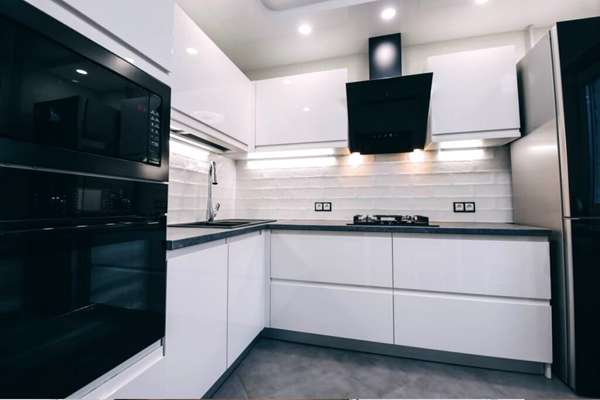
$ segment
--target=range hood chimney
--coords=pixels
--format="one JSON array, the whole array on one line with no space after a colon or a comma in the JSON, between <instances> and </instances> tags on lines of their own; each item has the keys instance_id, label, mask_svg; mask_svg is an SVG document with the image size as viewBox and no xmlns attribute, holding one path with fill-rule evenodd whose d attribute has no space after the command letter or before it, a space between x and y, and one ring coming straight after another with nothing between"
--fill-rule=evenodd
<instances>
[{"instance_id":1,"label":"range hood chimney","mask_svg":"<svg viewBox=\"0 0 600 400\"><path fill-rule=\"evenodd\" d=\"M402 47L401 33L369 38L369 66L370 80L346 84L347 92L349 131L349 143L350 151L365 154L378 154L410 152L416 149L424 149L426 142L430 99L433 74L429 73L416 75L402 76Z\"/></svg>"},{"instance_id":2,"label":"range hood chimney","mask_svg":"<svg viewBox=\"0 0 600 400\"><path fill-rule=\"evenodd\" d=\"M370 80L399 77L402 76L402 58L401 33L369 38L369 68Z\"/></svg>"}]
</instances>

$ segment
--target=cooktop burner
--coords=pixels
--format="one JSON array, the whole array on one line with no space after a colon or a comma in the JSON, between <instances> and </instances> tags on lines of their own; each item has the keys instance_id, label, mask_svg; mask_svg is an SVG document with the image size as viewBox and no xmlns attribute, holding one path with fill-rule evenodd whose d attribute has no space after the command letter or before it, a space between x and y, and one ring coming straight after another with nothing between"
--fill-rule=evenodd
<instances>
[{"instance_id":1,"label":"cooktop burner","mask_svg":"<svg viewBox=\"0 0 600 400\"><path fill-rule=\"evenodd\" d=\"M439 225L430 225L428 217L417 215L410 216L410 215L401 216L393 215L356 215L353 219L353 223L348 225L360 225L383 226L415 226L436 227Z\"/></svg>"}]
</instances>

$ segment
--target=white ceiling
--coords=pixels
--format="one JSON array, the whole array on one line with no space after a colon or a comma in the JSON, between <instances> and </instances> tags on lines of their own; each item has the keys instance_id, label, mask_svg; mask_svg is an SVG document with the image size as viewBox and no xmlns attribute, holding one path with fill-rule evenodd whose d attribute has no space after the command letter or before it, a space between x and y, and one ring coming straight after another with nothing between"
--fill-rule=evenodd
<instances>
[{"instance_id":1,"label":"white ceiling","mask_svg":"<svg viewBox=\"0 0 600 400\"><path fill-rule=\"evenodd\" d=\"M245 71L363 53L367 51L367 39L372 36L398 32L402 32L404 45L412 45L526 29L529 24L539 27L549 26L558 20L600 15L600 0L489 0L485 5L477 5L474 0L176 0L180 5L234 62ZM381 9L394 6L398 12L394 20L386 22L380 19ZM300 36L296 30L301 23L308 23L314 28L310 36Z\"/></svg>"}]
</instances>

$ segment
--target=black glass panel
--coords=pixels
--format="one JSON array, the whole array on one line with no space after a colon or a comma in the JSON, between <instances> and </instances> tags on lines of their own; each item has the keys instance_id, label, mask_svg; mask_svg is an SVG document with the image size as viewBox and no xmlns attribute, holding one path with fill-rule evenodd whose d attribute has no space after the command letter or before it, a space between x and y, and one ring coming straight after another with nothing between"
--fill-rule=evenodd
<instances>
[{"instance_id":1,"label":"black glass panel","mask_svg":"<svg viewBox=\"0 0 600 400\"><path fill-rule=\"evenodd\" d=\"M575 327L576 369L576 386L578 394L593 397L600 397L600 368L597 363L600 356L600 346L597 341L600 336L600 325L598 321L598 310L600 306L600 296L598 296L598 284L600 280L600 273L597 248L600 241L600 221L596 220L572 222L572 239L575 312Z\"/></svg>"},{"instance_id":2,"label":"black glass panel","mask_svg":"<svg viewBox=\"0 0 600 400\"><path fill-rule=\"evenodd\" d=\"M587 218L600 216L600 38L600 18L586 19L559 23L558 27L564 110L566 134L571 207L571 217Z\"/></svg>"},{"instance_id":3,"label":"black glass panel","mask_svg":"<svg viewBox=\"0 0 600 400\"><path fill-rule=\"evenodd\" d=\"M0 17L0 46L3 55L0 70L0 98L0 136L17 140L67 148L75 150L153 164L160 164L160 119L161 98L110 70L101 66L55 42L8 19Z\"/></svg>"},{"instance_id":4,"label":"black glass panel","mask_svg":"<svg viewBox=\"0 0 600 400\"><path fill-rule=\"evenodd\" d=\"M164 336L165 278L164 244L165 240L164 221L154 225L125 227L88 231L75 229L59 231L42 231L0 234L0 371L0 397L39 398L64 398L126 360Z\"/></svg>"},{"instance_id":5,"label":"black glass panel","mask_svg":"<svg viewBox=\"0 0 600 400\"><path fill-rule=\"evenodd\" d=\"M123 221L129 218L160 216L167 212L167 185L159 183L145 183L141 182L26 170L11 168L0 168L0 190L3 194L0 198L0 226L18 223L21 227L25 221L27 224L42 223L52 227L52 223L43 221L61 220L63 224L69 224L76 220L82 223L92 219L113 217L118 221Z\"/></svg>"},{"instance_id":6,"label":"black glass panel","mask_svg":"<svg viewBox=\"0 0 600 400\"><path fill-rule=\"evenodd\" d=\"M166 260L165 253L167 184L151 183L6 168L0 168L0 268L0 398L62 398L76 391L133 356L164 336L166 277Z\"/></svg>"}]
</instances>

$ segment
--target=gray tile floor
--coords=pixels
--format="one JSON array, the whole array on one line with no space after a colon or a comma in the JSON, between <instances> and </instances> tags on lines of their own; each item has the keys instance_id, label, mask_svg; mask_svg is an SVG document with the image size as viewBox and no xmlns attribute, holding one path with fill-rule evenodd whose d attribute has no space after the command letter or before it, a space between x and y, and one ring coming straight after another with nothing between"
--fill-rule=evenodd
<instances>
[{"instance_id":1,"label":"gray tile floor","mask_svg":"<svg viewBox=\"0 0 600 400\"><path fill-rule=\"evenodd\" d=\"M314 398L527 398L574 398L574 394L558 379L548 380L542 376L522 374L456 366L325 348L267 339L261 339L214 396L214 398L282 398L291 399Z\"/></svg>"}]
</instances>

